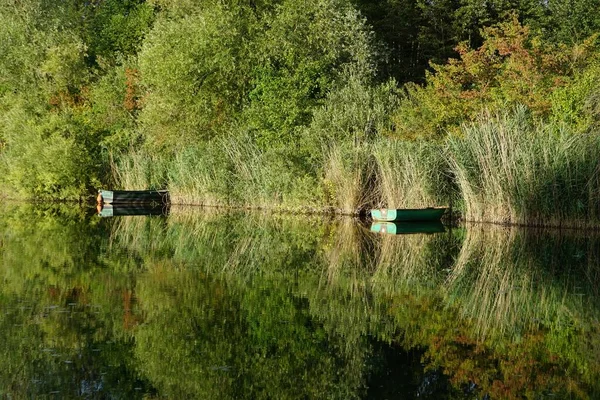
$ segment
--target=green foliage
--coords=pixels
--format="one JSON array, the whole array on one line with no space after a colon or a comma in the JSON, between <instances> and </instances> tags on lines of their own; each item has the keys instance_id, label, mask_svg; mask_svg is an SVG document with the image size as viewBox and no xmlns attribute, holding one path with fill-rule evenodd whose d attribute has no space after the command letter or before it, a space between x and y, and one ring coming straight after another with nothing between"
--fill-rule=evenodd
<instances>
[{"instance_id":1,"label":"green foliage","mask_svg":"<svg viewBox=\"0 0 600 400\"><path fill-rule=\"evenodd\" d=\"M166 172L157 174L166 178L165 182L172 192L172 199L177 203L214 205L225 204L242 206L279 207L296 210L330 207L352 213L372 202L365 199L371 195L367 189L374 165L367 143L373 141L379 133L390 131L389 112L395 107L396 91L393 83L373 88L355 74L348 74L346 84L340 84L325 100L323 106L315 110L315 116L310 126L297 132L299 141L282 146L270 146L265 148L264 142L254 137L241 126L233 134L188 146L165 164ZM126 158L126 163L120 164L121 186L133 189L148 185L147 176L161 164L160 157L153 156L151 152L139 152ZM356 183L353 177L359 177L363 184ZM354 195L347 195L349 191L354 191Z\"/></svg>"},{"instance_id":2,"label":"green foliage","mask_svg":"<svg viewBox=\"0 0 600 400\"><path fill-rule=\"evenodd\" d=\"M198 140L209 139L222 129L224 123L232 120L232 113L240 108L240 103L247 89L248 73L245 67L247 54L243 52L246 40L243 39L248 21L218 4L207 9L205 14L197 13L174 19L163 17L157 20L153 29L149 34L139 55L142 80L148 91L143 100L144 106L139 117L139 122L150 145L158 149L182 148Z\"/></svg>"},{"instance_id":3,"label":"green foliage","mask_svg":"<svg viewBox=\"0 0 600 400\"><path fill-rule=\"evenodd\" d=\"M41 198L76 199L99 184L99 177L103 169L102 159L98 158L99 150L98 140L78 116L65 112L43 114L35 120L24 106L13 105L12 110L5 115L7 132L6 141L6 148L2 153L3 183L13 190L19 190L27 197Z\"/></svg>"},{"instance_id":4,"label":"green foliage","mask_svg":"<svg viewBox=\"0 0 600 400\"><path fill-rule=\"evenodd\" d=\"M313 153L306 156L319 157L319 147L326 147L346 142L355 144L368 143L379 137L387 135L393 130L390 114L398 107L398 90L394 81L379 85L372 85L371 81L350 71L343 75L343 83L338 84L329 94L321 106L315 110L310 126L306 129L302 136L304 141L303 146L310 148Z\"/></svg>"},{"instance_id":5,"label":"green foliage","mask_svg":"<svg viewBox=\"0 0 600 400\"><path fill-rule=\"evenodd\" d=\"M117 167L119 186L128 189L169 187L172 202L180 204L214 205L224 205L242 207L256 207L281 208L291 210L314 209L320 206L321 189L313 172L299 164L291 151L271 149L262 152L250 136L241 135L217 138L210 142L189 146L169 159L145 151L133 152L121 158Z\"/></svg>"},{"instance_id":6,"label":"green foliage","mask_svg":"<svg viewBox=\"0 0 600 400\"><path fill-rule=\"evenodd\" d=\"M247 135L221 141L221 145L231 165L230 196L234 204L240 204L244 206L258 205L260 207L281 207L291 209L309 209L319 206L320 192L314 172L303 164L301 159L294 154L295 148L277 148L264 151Z\"/></svg>"},{"instance_id":7,"label":"green foliage","mask_svg":"<svg viewBox=\"0 0 600 400\"><path fill-rule=\"evenodd\" d=\"M413 0L355 0L354 2L366 18L382 45L383 57L379 59L378 75L383 79L394 78L400 82L415 82L422 83L431 63L444 64L448 58L456 57L457 53L454 49L460 42L467 42L469 46L475 48L481 46L484 41L483 29L504 21L509 14L517 14L523 24L534 26L537 31L541 25L549 27L558 22L551 15L548 7L536 0L493 0L489 1L473 0L449 0L435 1ZM572 22L577 26L577 21L573 18Z\"/></svg>"},{"instance_id":8,"label":"green foliage","mask_svg":"<svg viewBox=\"0 0 600 400\"><path fill-rule=\"evenodd\" d=\"M600 2L597 0L574 0L567 2L556 0L551 0L546 3L546 17L536 21L532 21L533 26L539 26L545 36L550 40L571 45L579 43L600 30L600 18L597 13L591 11L600 7Z\"/></svg>"},{"instance_id":9,"label":"green foliage","mask_svg":"<svg viewBox=\"0 0 600 400\"><path fill-rule=\"evenodd\" d=\"M3 183L10 192L18 191L29 197L77 198L97 184L103 169L97 137L87 129L87 124L81 114L83 107L82 89L89 80L89 73L85 68L85 45L72 33L57 30L56 26L43 27L47 32L36 31L39 27L35 23L26 30L21 30L13 44L25 43L23 53L29 57L26 67L20 71L8 71L14 74L6 80L12 79L18 83L11 91L2 95L0 105L3 111L0 121L0 135L3 145L1 159L3 170ZM32 10L30 14L17 14L23 24L29 19L41 18Z\"/></svg>"},{"instance_id":10,"label":"green foliage","mask_svg":"<svg viewBox=\"0 0 600 400\"><path fill-rule=\"evenodd\" d=\"M596 60L574 77L572 83L553 92L551 100L552 102L552 111L550 119L553 122L566 125L575 132L597 132L600 125L600 68Z\"/></svg>"},{"instance_id":11,"label":"green foliage","mask_svg":"<svg viewBox=\"0 0 600 400\"><path fill-rule=\"evenodd\" d=\"M2 146L3 185L6 191L17 192L26 197L79 198L101 184L110 182L112 177L109 172L110 154L121 152L134 142L133 128L141 94L138 89L134 68L119 65L124 56L134 54L140 40L152 21L153 9L141 2L106 1L95 3L72 1L56 3L30 0L0 7L0 20L8 22L0 27L0 36L7 45L0 58L0 142Z\"/></svg>"},{"instance_id":12,"label":"green foliage","mask_svg":"<svg viewBox=\"0 0 600 400\"><path fill-rule=\"evenodd\" d=\"M7 0L0 5L0 154L1 190L26 197L77 198L101 185L134 188L170 188L177 202L353 212L376 204L445 202L455 200L467 207L466 195L456 200L457 189L444 158L459 159L464 147L446 148L446 135L451 143L464 134L460 124L473 123L484 132L487 125L477 118L486 111L492 115L514 105L525 105L535 118L550 122L552 132L587 133L592 149L598 124L600 90L597 85L596 15L582 11L593 8L596 0L575 0L568 7L557 1L401 0L262 0L256 1L126 0L80 1ZM528 148L528 159L538 167L545 154L541 145ZM597 179L588 160L576 184ZM545 207L560 211L560 218L579 215L560 202ZM502 160L488 166L499 169L512 168ZM479 199L484 205L494 200L483 193ZM526 127L545 139L544 129ZM593 209L594 200L587 200L583 206ZM580 151L578 145L558 152ZM458 53L459 59L445 60Z\"/></svg>"},{"instance_id":13,"label":"green foliage","mask_svg":"<svg viewBox=\"0 0 600 400\"><path fill-rule=\"evenodd\" d=\"M313 0L305 3L287 0L277 7L263 35L257 37L258 47L251 79L252 88L249 94L250 102L241 117L259 139L261 147L281 145L297 138L296 127L309 125L314 108L322 102L330 90L343 79L342 73L349 70L363 80L372 77L372 40L361 17L346 0Z\"/></svg>"},{"instance_id":14,"label":"green foliage","mask_svg":"<svg viewBox=\"0 0 600 400\"><path fill-rule=\"evenodd\" d=\"M0 96L4 96L8 93L27 88L35 79L35 75L31 67L37 63L41 50L32 45L30 31L33 28L20 18L16 17L12 12L9 13L7 9L3 8L0 11L0 39L3 48L0 54ZM37 40L40 40L42 35L35 35Z\"/></svg>"},{"instance_id":15,"label":"green foliage","mask_svg":"<svg viewBox=\"0 0 600 400\"><path fill-rule=\"evenodd\" d=\"M351 142L343 142L339 144L331 145L324 150L323 159L324 159L322 183L324 194L324 206L336 212L346 214L357 214L373 207L378 199L374 181L375 173L375 164L370 152L370 145L356 145Z\"/></svg>"},{"instance_id":16,"label":"green foliage","mask_svg":"<svg viewBox=\"0 0 600 400\"><path fill-rule=\"evenodd\" d=\"M65 102L77 102L75 97L86 83L88 76L88 72L85 67L85 62L84 58L86 49L84 44L76 37L70 37L67 35L59 35L51 47L46 50L44 58L39 66L39 72L41 76L41 80L40 84L44 91L50 95L49 103L53 106L63 106Z\"/></svg>"},{"instance_id":17,"label":"green foliage","mask_svg":"<svg viewBox=\"0 0 600 400\"><path fill-rule=\"evenodd\" d=\"M542 23L548 20L549 16L548 7L543 3L536 0L494 0L485 2L480 0L468 0L460 2L459 8L455 12L453 16L455 29L459 32L459 40L469 40L471 47L480 46L485 40L486 36L483 30L487 27L495 25L501 22L511 15L515 15L519 17L519 21L525 25L534 25Z\"/></svg>"},{"instance_id":18,"label":"green foliage","mask_svg":"<svg viewBox=\"0 0 600 400\"><path fill-rule=\"evenodd\" d=\"M152 154L142 150L132 150L118 158L115 168L116 180L115 184L120 188L127 190L165 189L167 182L167 167L170 160L161 155Z\"/></svg>"},{"instance_id":19,"label":"green foliage","mask_svg":"<svg viewBox=\"0 0 600 400\"><path fill-rule=\"evenodd\" d=\"M206 141L216 136L222 136L234 121L250 131L262 148L281 146L296 136L296 127L309 124L313 109L324 99L329 89L339 81L341 72L350 67L363 77L372 75L371 38L358 13L344 0L317 0L301 3L289 0L273 5L268 2L264 4L227 6L219 3L209 3L196 7L188 6L189 14L167 13L159 19L145 41L140 57L141 78L148 91L139 120L151 145L167 149L178 148L200 140Z\"/></svg>"},{"instance_id":20,"label":"green foliage","mask_svg":"<svg viewBox=\"0 0 600 400\"><path fill-rule=\"evenodd\" d=\"M239 186L246 186L241 182L234 182L231 175L232 169L231 162L222 149L229 143L224 140L214 140L205 144L200 144L186 149L177 153L169 166L168 173L168 184L172 201L179 204L194 204L211 206L226 205L232 202L232 191ZM249 160L245 160L244 164L249 166Z\"/></svg>"},{"instance_id":21,"label":"green foliage","mask_svg":"<svg viewBox=\"0 0 600 400\"><path fill-rule=\"evenodd\" d=\"M83 115L92 130L101 138L101 144L103 151L111 152L116 156L129 150L142 142L136 129L136 117L141 106L141 90L139 86L139 75L137 65L133 62L124 62L123 64L113 68L107 67L106 73L96 82L91 86L87 95L88 105L83 111Z\"/></svg>"},{"instance_id":22,"label":"green foliage","mask_svg":"<svg viewBox=\"0 0 600 400\"><path fill-rule=\"evenodd\" d=\"M92 61L107 60L113 62L118 61L118 57L136 54L143 40L146 33L152 25L154 18L154 8L143 0L102 0L79 5L83 20L83 37L88 46L89 57Z\"/></svg>"}]
</instances>

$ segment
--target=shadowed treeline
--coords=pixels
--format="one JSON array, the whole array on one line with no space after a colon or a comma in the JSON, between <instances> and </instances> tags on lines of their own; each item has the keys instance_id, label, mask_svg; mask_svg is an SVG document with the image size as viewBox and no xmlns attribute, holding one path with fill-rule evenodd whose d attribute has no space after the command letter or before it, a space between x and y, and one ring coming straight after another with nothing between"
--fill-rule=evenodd
<instances>
[{"instance_id":1,"label":"shadowed treeline","mask_svg":"<svg viewBox=\"0 0 600 400\"><path fill-rule=\"evenodd\" d=\"M62 397L231 398L375 398L379 397L460 398L534 398L543 393L582 399L597 396L600 304L597 289L599 237L574 232L517 230L474 226L432 235L375 235L349 218L331 219L235 212L225 213L208 209L173 207L170 217L126 217L102 219L70 206L42 208L31 205L3 205L0 217L0 286L0 359L5 368L0 373L0 395L15 397L41 397L56 392Z\"/></svg>"}]
</instances>

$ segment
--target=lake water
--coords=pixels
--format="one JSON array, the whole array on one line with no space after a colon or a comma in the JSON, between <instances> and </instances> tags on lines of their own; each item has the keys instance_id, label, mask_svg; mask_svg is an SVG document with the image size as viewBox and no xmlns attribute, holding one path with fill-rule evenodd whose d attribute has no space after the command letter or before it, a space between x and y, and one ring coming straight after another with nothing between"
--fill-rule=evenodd
<instances>
[{"instance_id":1,"label":"lake water","mask_svg":"<svg viewBox=\"0 0 600 400\"><path fill-rule=\"evenodd\" d=\"M352 219L280 215L173 208L169 216L98 217L92 210L64 204L51 207L3 204L0 213L0 398L341 399L409 399L598 398L600 394L600 235L573 231L541 231L483 226L461 227L434 234L378 235Z\"/></svg>"}]
</instances>

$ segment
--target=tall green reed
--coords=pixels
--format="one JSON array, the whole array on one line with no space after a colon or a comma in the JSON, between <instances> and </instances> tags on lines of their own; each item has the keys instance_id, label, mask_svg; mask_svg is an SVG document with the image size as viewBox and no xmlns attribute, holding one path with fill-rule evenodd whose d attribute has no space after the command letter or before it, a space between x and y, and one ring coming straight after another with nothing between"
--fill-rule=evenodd
<instances>
[{"instance_id":1,"label":"tall green reed","mask_svg":"<svg viewBox=\"0 0 600 400\"><path fill-rule=\"evenodd\" d=\"M142 150L132 150L128 154L122 155L116 160L113 172L118 188L128 190L163 189L167 184L167 167L170 161L168 156L158 154Z\"/></svg>"},{"instance_id":2,"label":"tall green reed","mask_svg":"<svg viewBox=\"0 0 600 400\"><path fill-rule=\"evenodd\" d=\"M176 154L168 167L168 183L173 203L178 204L217 206L227 205L229 201L228 193L232 185L230 173L230 163L228 159L222 156L218 143L210 142L206 144L187 148Z\"/></svg>"},{"instance_id":3,"label":"tall green reed","mask_svg":"<svg viewBox=\"0 0 600 400\"><path fill-rule=\"evenodd\" d=\"M476 123L463 126L463 136L449 138L449 161L464 203L464 215L467 220L534 225L573 226L585 227L598 224L600 213L600 134L572 134L567 127L555 124L533 123L524 108L517 108L515 112L494 115L486 114Z\"/></svg>"},{"instance_id":4,"label":"tall green reed","mask_svg":"<svg viewBox=\"0 0 600 400\"><path fill-rule=\"evenodd\" d=\"M123 157L117 164L118 172L117 176L118 186L127 189L142 189L162 187L169 187L173 204L264 208L277 208L289 210L304 210L319 207L320 191L314 172L302 167L292 155L294 149L262 149L247 136L235 137L231 136L188 147L170 156L158 156L147 150L133 152Z\"/></svg>"},{"instance_id":5,"label":"tall green reed","mask_svg":"<svg viewBox=\"0 0 600 400\"><path fill-rule=\"evenodd\" d=\"M240 137L232 137L223 142L224 153L231 164L230 174L232 185L232 189L229 195L235 205L246 207L275 208L294 210L308 209L318 205L319 189L314 172L310 166L303 165L296 153L296 146L292 144L285 146L261 147L250 137L245 134Z\"/></svg>"},{"instance_id":6,"label":"tall green reed","mask_svg":"<svg viewBox=\"0 0 600 400\"><path fill-rule=\"evenodd\" d=\"M132 152L117 162L119 186L128 189L140 188L169 187L174 203L278 209L298 211L330 211L352 214L374 207L414 208L445 204L455 204L466 220L518 224L581 227L599 226L600 220L600 135L593 132L574 134L564 124L533 121L523 107L500 114L483 114L478 121L462 127L463 135L449 137L442 142L410 141L379 137L374 139L353 137L340 133L335 140L323 127L299 134L301 139L318 141L322 145L291 144L287 146L260 146L247 134L215 139L208 143L194 145L170 157L157 156L145 151Z\"/></svg>"},{"instance_id":7,"label":"tall green reed","mask_svg":"<svg viewBox=\"0 0 600 400\"><path fill-rule=\"evenodd\" d=\"M380 139L373 146L373 154L377 163L377 178L380 195L380 201L378 205L390 208L409 208L426 207L450 202L452 185L448 173L448 164L444 157L442 144L435 142Z\"/></svg>"},{"instance_id":8,"label":"tall green reed","mask_svg":"<svg viewBox=\"0 0 600 400\"><path fill-rule=\"evenodd\" d=\"M371 153L371 146L366 143L357 145L346 143L332 144L325 150L322 185L325 193L325 205L336 212L344 214L354 214L371 207L378 202L379 195L377 187L376 165Z\"/></svg>"}]
</instances>

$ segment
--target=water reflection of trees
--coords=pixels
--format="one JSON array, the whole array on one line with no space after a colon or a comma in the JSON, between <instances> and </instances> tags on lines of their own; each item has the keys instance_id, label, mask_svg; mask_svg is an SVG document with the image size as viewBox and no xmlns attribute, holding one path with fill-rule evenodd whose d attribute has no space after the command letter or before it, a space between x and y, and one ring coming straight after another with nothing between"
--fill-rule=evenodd
<instances>
[{"instance_id":1,"label":"water reflection of trees","mask_svg":"<svg viewBox=\"0 0 600 400\"><path fill-rule=\"evenodd\" d=\"M558 231L545 232L484 227L473 227L467 231L465 242L452 273L448 278L447 285L450 296L455 296L461 303L464 315L476 321L481 335L505 333L517 339L522 332L542 327L559 329L570 324L598 320L600 305L597 283L600 276L600 238L575 232L565 234Z\"/></svg>"},{"instance_id":2,"label":"water reflection of trees","mask_svg":"<svg viewBox=\"0 0 600 400\"><path fill-rule=\"evenodd\" d=\"M253 213L224 213L200 209L174 211L169 218L90 219L75 208L45 210L17 207L0 215L0 276L5 283L0 289L4 314L0 315L0 362L8 367L0 375L1 395L25 396L48 393L61 386L64 394L81 395L82 387L91 392L120 397L134 397L153 392L161 397L246 398L364 397L372 394L369 389L379 373L395 371L389 349L411 356L411 373L389 378L397 389L427 398L468 397L487 392L494 398L535 397L536 393L570 394L575 397L596 393L599 375L598 288L594 285L600 272L598 239L587 235L546 233L541 235L521 230L470 228L433 235L375 236L351 220L277 216Z\"/></svg>"},{"instance_id":3,"label":"water reflection of trees","mask_svg":"<svg viewBox=\"0 0 600 400\"><path fill-rule=\"evenodd\" d=\"M0 211L0 357L0 397L15 398L34 398L52 396L63 398L97 397L140 398L143 392L152 393L151 387L135 373L133 358L133 337L126 324L130 304L125 301L127 293L131 294L135 284L131 277L114 270L105 261L110 227L99 220L89 219L88 210L68 205L54 205L49 207L3 204Z\"/></svg>"},{"instance_id":4,"label":"water reflection of trees","mask_svg":"<svg viewBox=\"0 0 600 400\"><path fill-rule=\"evenodd\" d=\"M449 305L455 303L462 319L472 323L471 336L491 349L504 349L496 366L497 371L490 389L499 395L518 393L532 394L541 389L577 394L590 389L590 383L598 391L597 383L600 376L600 346L599 335L600 299L596 282L600 276L600 236L579 232L522 230L475 226L468 229L459 257L445 285Z\"/></svg>"}]
</instances>

